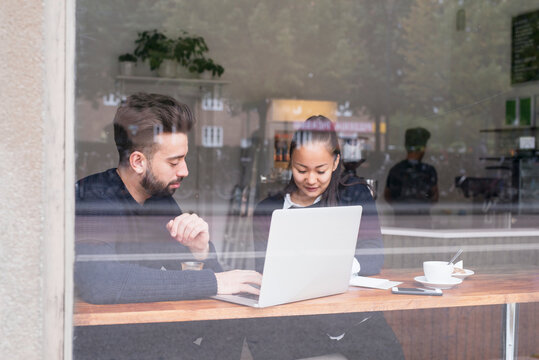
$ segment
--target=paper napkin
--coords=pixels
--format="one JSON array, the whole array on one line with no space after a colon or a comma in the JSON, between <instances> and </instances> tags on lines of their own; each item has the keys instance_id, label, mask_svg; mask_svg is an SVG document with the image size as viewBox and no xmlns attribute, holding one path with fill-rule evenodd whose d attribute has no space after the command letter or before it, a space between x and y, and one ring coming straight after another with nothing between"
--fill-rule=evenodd
<instances>
[{"instance_id":1,"label":"paper napkin","mask_svg":"<svg viewBox=\"0 0 539 360\"><path fill-rule=\"evenodd\" d=\"M350 280L350 285L353 286L372 288L377 289L381 289L385 290L398 285L402 283L397 281L391 281L387 279L383 279L368 277L353 275Z\"/></svg>"}]
</instances>

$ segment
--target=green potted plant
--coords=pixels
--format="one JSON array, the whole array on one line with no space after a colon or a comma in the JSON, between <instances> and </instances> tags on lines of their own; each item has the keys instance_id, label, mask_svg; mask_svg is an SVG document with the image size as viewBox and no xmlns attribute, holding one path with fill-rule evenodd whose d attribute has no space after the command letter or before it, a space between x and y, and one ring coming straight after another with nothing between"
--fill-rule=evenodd
<instances>
[{"instance_id":1,"label":"green potted plant","mask_svg":"<svg viewBox=\"0 0 539 360\"><path fill-rule=\"evenodd\" d=\"M166 77L175 77L177 69L177 64L174 53L175 42L171 39L165 38L159 42L159 48L150 51L149 55L150 67L152 70L152 67L157 69L159 76Z\"/></svg>"},{"instance_id":2,"label":"green potted plant","mask_svg":"<svg viewBox=\"0 0 539 360\"><path fill-rule=\"evenodd\" d=\"M186 31L182 31L182 34L176 39L174 53L176 59L180 66L178 70L180 76L186 77L190 77L194 74L198 73L190 69L193 61L198 58L204 58L204 53L208 52L208 47L203 37L189 35Z\"/></svg>"},{"instance_id":3,"label":"green potted plant","mask_svg":"<svg viewBox=\"0 0 539 360\"><path fill-rule=\"evenodd\" d=\"M189 34L188 32L182 30L180 36L174 40L169 38L164 34L156 30L138 32L138 37L135 41L136 47L134 51L134 55L144 61L148 61L149 67L151 71L158 70L158 75L166 77L172 77L176 76L185 78L203 75L220 77L224 71L223 67L205 56L209 49L203 37Z\"/></svg>"},{"instance_id":4,"label":"green potted plant","mask_svg":"<svg viewBox=\"0 0 539 360\"><path fill-rule=\"evenodd\" d=\"M148 61L151 72L159 69L159 75L163 76L172 77L175 75L175 70L176 66L175 61L174 46L175 48L174 40L168 39L166 35L156 30L139 32L138 37L135 41L136 47L134 51L134 54L143 61Z\"/></svg>"},{"instance_id":5,"label":"green potted plant","mask_svg":"<svg viewBox=\"0 0 539 360\"><path fill-rule=\"evenodd\" d=\"M120 74L126 76L133 76L134 74L134 67L136 66L137 58L136 56L130 53L126 53L119 56L118 59L120 66Z\"/></svg>"},{"instance_id":6,"label":"green potted plant","mask_svg":"<svg viewBox=\"0 0 539 360\"><path fill-rule=\"evenodd\" d=\"M190 72L199 74L202 78L207 79L211 78L220 77L224 72L224 68L220 65L216 63L211 58L207 58L201 57L203 58L197 58L192 60L192 61L188 67Z\"/></svg>"}]
</instances>

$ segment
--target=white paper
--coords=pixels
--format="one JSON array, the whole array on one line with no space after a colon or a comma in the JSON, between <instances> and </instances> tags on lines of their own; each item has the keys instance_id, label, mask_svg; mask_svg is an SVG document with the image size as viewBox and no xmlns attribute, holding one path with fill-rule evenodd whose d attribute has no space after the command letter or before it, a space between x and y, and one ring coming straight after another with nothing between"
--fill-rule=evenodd
<instances>
[{"instance_id":1,"label":"white paper","mask_svg":"<svg viewBox=\"0 0 539 360\"><path fill-rule=\"evenodd\" d=\"M369 277L359 276L352 276L350 280L350 285L353 286L372 288L377 289L381 289L385 290L398 285L402 283L397 281L391 281L387 279L382 279Z\"/></svg>"},{"instance_id":2,"label":"white paper","mask_svg":"<svg viewBox=\"0 0 539 360\"><path fill-rule=\"evenodd\" d=\"M360 272L361 266L360 268L360 264L356 258L354 256L353 261L351 273L352 276L356 275Z\"/></svg>"}]
</instances>

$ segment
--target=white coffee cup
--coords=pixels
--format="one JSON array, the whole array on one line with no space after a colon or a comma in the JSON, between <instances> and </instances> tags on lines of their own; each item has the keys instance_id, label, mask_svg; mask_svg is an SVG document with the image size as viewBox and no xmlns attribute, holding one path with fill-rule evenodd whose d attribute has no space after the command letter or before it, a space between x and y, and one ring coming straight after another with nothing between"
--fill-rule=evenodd
<instances>
[{"instance_id":1,"label":"white coffee cup","mask_svg":"<svg viewBox=\"0 0 539 360\"><path fill-rule=\"evenodd\" d=\"M433 283L446 283L450 281L451 276L453 272L453 264L450 264L446 261L426 261L422 263L426 280Z\"/></svg>"}]
</instances>

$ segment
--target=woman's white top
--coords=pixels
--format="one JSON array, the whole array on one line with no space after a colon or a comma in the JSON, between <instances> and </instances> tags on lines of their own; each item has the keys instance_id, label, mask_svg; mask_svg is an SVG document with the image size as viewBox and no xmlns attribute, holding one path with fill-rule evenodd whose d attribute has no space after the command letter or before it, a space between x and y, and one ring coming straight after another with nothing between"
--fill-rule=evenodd
<instances>
[{"instance_id":1,"label":"woman's white top","mask_svg":"<svg viewBox=\"0 0 539 360\"><path fill-rule=\"evenodd\" d=\"M306 207L306 206L295 203L291 200L291 197L289 193L286 193L284 199L283 209L287 209L291 207L297 207L299 208ZM321 199L321 196L318 196L313 203L314 204L318 203Z\"/></svg>"}]
</instances>

